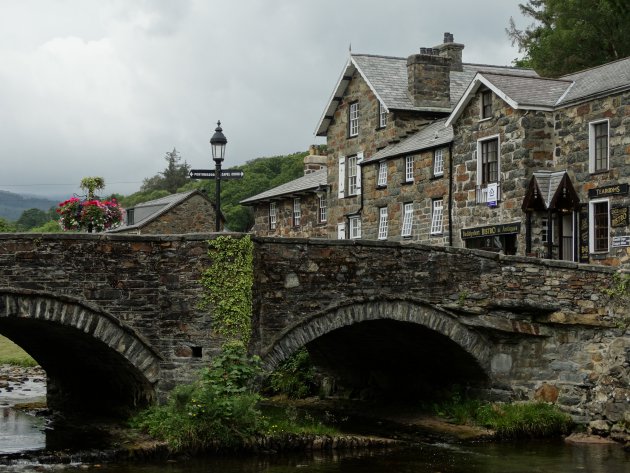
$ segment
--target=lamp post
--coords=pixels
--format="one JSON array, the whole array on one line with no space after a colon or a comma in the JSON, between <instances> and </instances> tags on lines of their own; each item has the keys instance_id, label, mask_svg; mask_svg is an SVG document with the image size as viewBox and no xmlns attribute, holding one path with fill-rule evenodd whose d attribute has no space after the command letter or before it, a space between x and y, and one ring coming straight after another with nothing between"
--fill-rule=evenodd
<instances>
[{"instance_id":1,"label":"lamp post","mask_svg":"<svg viewBox=\"0 0 630 473\"><path fill-rule=\"evenodd\" d=\"M213 135L210 140L212 154L212 158L215 163L216 197L215 196L216 206L215 212L216 214L216 219L215 232L221 232L221 207L220 203L221 181L221 167L224 157L227 140L224 134L222 133L221 122L217 121L217 126Z\"/></svg>"}]
</instances>

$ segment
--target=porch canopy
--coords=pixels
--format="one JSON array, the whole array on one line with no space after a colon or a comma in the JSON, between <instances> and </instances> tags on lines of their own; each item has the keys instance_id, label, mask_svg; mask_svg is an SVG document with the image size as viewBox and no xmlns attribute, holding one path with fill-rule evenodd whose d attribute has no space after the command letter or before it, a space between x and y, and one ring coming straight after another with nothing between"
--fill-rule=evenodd
<instances>
[{"instance_id":1,"label":"porch canopy","mask_svg":"<svg viewBox=\"0 0 630 473\"><path fill-rule=\"evenodd\" d=\"M532 177L522 204L522 210L527 214L526 237L526 252L531 253L531 216L534 211L547 212L548 235L552 235L552 213L564 214L579 211L580 201L569 176L566 171L535 171ZM552 258L553 242L550 237L547 242L547 257Z\"/></svg>"}]
</instances>

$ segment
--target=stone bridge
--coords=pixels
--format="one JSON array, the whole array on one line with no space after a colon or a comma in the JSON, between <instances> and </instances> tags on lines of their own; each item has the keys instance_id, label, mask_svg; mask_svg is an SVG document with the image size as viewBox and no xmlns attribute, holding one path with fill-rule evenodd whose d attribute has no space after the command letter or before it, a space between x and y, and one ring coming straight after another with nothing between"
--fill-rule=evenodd
<instances>
[{"instance_id":1,"label":"stone bridge","mask_svg":"<svg viewBox=\"0 0 630 473\"><path fill-rule=\"evenodd\" d=\"M255 239L252 350L260 355L269 370L304 346L338 388L357 395L421 395L457 384L500 398L533 398L537 392L559 403L577 417L619 419L627 408L630 397L630 337L618 328L628 317L626 310L606 293L613 285L614 269L563 262L504 256L478 251L383 242L286 239ZM45 368L49 379L48 398L52 409L126 408L152 401L187 380L219 350L221 341L212 330L212 313L196 307L203 291L198 282L203 270L212 263L207 255L207 242L213 235L150 236L65 234L58 235L0 234L0 332L23 347Z\"/></svg>"}]
</instances>

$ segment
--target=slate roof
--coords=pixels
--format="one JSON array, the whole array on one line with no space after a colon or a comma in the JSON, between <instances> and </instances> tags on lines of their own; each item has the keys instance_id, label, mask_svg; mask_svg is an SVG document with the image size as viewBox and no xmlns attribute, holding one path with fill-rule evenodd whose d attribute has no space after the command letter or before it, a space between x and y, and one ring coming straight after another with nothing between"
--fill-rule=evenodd
<instances>
[{"instance_id":1,"label":"slate roof","mask_svg":"<svg viewBox=\"0 0 630 473\"><path fill-rule=\"evenodd\" d=\"M563 98L561 102L562 105L567 105L573 102L582 100L605 93L610 93L617 90L622 90L630 88L630 57L561 77L561 79L573 81L574 85Z\"/></svg>"},{"instance_id":2,"label":"slate roof","mask_svg":"<svg viewBox=\"0 0 630 473\"><path fill-rule=\"evenodd\" d=\"M134 224L130 225L123 225L115 229L109 230L110 233L126 231L141 228L166 213L174 207L180 204L194 195L198 194L209 200L206 194L198 190L194 190L185 192L173 194L157 199L138 204L130 209L134 209Z\"/></svg>"},{"instance_id":3,"label":"slate roof","mask_svg":"<svg viewBox=\"0 0 630 473\"><path fill-rule=\"evenodd\" d=\"M320 170L307 174L301 177L271 189L259 194L240 201L240 204L247 205L251 205L255 203L293 194L299 194L318 189L327 186L327 169L320 169Z\"/></svg>"},{"instance_id":4,"label":"slate roof","mask_svg":"<svg viewBox=\"0 0 630 473\"><path fill-rule=\"evenodd\" d=\"M533 172L533 176L540 192L540 196L546 209L548 209L564 177L567 173L563 171L552 172L544 171Z\"/></svg>"},{"instance_id":5,"label":"slate roof","mask_svg":"<svg viewBox=\"0 0 630 473\"><path fill-rule=\"evenodd\" d=\"M446 127L445 124L446 119L441 119L434 122L422 128L420 131L398 143L390 145L364 160L363 164L381 160L401 155L415 153L421 150L433 148L450 143L453 139L453 132L452 127Z\"/></svg>"},{"instance_id":6,"label":"slate roof","mask_svg":"<svg viewBox=\"0 0 630 473\"><path fill-rule=\"evenodd\" d=\"M324 136L339 102L355 71L359 72L370 88L388 111L397 110L423 112L438 112L449 113L465 91L468 85L479 71L484 71L497 73L509 72L515 75L532 76L538 76L533 70L491 65L464 63L462 67L463 71L450 71L450 96L451 108L421 107L416 106L408 92L407 58L361 54L351 54L324 112L319 122L315 133L319 136Z\"/></svg>"}]
</instances>

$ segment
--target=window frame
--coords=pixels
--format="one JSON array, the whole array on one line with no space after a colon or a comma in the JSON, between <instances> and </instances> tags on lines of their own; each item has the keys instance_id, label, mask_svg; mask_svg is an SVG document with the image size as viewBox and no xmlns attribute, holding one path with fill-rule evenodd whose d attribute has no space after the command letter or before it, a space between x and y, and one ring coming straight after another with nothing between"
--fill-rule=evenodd
<instances>
[{"instance_id":1,"label":"window frame","mask_svg":"<svg viewBox=\"0 0 630 473\"><path fill-rule=\"evenodd\" d=\"M359 104L358 100L353 102L349 103L348 110L348 137L351 138L358 136L359 132Z\"/></svg>"},{"instance_id":2,"label":"window frame","mask_svg":"<svg viewBox=\"0 0 630 473\"><path fill-rule=\"evenodd\" d=\"M358 194L357 187L357 181L358 167L357 162L358 158L356 154L353 156L348 156L346 159L346 176L347 184L348 196L353 196Z\"/></svg>"},{"instance_id":3,"label":"window frame","mask_svg":"<svg viewBox=\"0 0 630 473\"><path fill-rule=\"evenodd\" d=\"M444 174L444 153L446 148L442 147L440 148L436 148L433 153L433 177L442 177ZM438 166L438 162L441 164ZM439 155L439 160L437 159Z\"/></svg>"},{"instance_id":4,"label":"window frame","mask_svg":"<svg viewBox=\"0 0 630 473\"><path fill-rule=\"evenodd\" d=\"M610 123L608 119L604 119L602 120L594 121L589 123L589 173L596 173L605 172L610 170ZM605 157L599 156L604 147L598 146L600 142L605 137ZM604 125L606 128L606 134L598 134L598 128ZM600 161L602 161L605 160L605 165L601 166Z\"/></svg>"},{"instance_id":5,"label":"window frame","mask_svg":"<svg viewBox=\"0 0 630 473\"><path fill-rule=\"evenodd\" d=\"M499 134L496 134L477 140L476 161L477 166L476 185L477 203L487 203L487 190L488 184L496 182L497 184L497 201L501 201L501 140ZM497 144L497 149L496 171L497 181L484 182L483 150L485 144L495 141Z\"/></svg>"},{"instance_id":6,"label":"window frame","mask_svg":"<svg viewBox=\"0 0 630 473\"><path fill-rule=\"evenodd\" d=\"M361 220L360 216L353 216L348 218L349 224L349 239L361 239Z\"/></svg>"},{"instance_id":7,"label":"window frame","mask_svg":"<svg viewBox=\"0 0 630 473\"><path fill-rule=\"evenodd\" d=\"M386 240L388 237L388 210L387 205L383 207L379 207L379 214L378 237L379 240Z\"/></svg>"},{"instance_id":8,"label":"window frame","mask_svg":"<svg viewBox=\"0 0 630 473\"><path fill-rule=\"evenodd\" d=\"M431 210L431 220L430 235L441 235L444 233L443 226L444 215L443 210L443 198L432 199Z\"/></svg>"},{"instance_id":9,"label":"window frame","mask_svg":"<svg viewBox=\"0 0 630 473\"><path fill-rule=\"evenodd\" d=\"M301 220L302 216L301 211L301 200L298 196L293 199L293 228L297 228L301 226Z\"/></svg>"},{"instance_id":10,"label":"window frame","mask_svg":"<svg viewBox=\"0 0 630 473\"><path fill-rule=\"evenodd\" d=\"M269 201L269 229L272 230L276 230L277 226L277 204L275 201L271 201L270 203Z\"/></svg>"},{"instance_id":11,"label":"window frame","mask_svg":"<svg viewBox=\"0 0 630 473\"><path fill-rule=\"evenodd\" d=\"M318 219L319 223L326 223L327 221L327 200L326 195L319 195L318 198Z\"/></svg>"},{"instance_id":12,"label":"window frame","mask_svg":"<svg viewBox=\"0 0 630 473\"><path fill-rule=\"evenodd\" d=\"M413 155L409 155L405 157L405 182L408 183L414 182L414 166L415 162L414 157Z\"/></svg>"},{"instance_id":13,"label":"window frame","mask_svg":"<svg viewBox=\"0 0 630 473\"><path fill-rule=\"evenodd\" d=\"M379 164L378 170L377 187L386 187L387 185L388 171L388 166L386 161L380 161Z\"/></svg>"},{"instance_id":14,"label":"window frame","mask_svg":"<svg viewBox=\"0 0 630 473\"><path fill-rule=\"evenodd\" d=\"M480 115L481 120L486 120L492 118L492 91L488 89L481 91Z\"/></svg>"},{"instance_id":15,"label":"window frame","mask_svg":"<svg viewBox=\"0 0 630 473\"><path fill-rule=\"evenodd\" d=\"M387 125L387 120L388 112L384 105L380 100L379 102L379 128L385 128Z\"/></svg>"},{"instance_id":16,"label":"window frame","mask_svg":"<svg viewBox=\"0 0 630 473\"><path fill-rule=\"evenodd\" d=\"M413 221L414 207L413 202L403 203L403 210L402 212L403 216L403 220L401 230L401 237L411 237L413 232Z\"/></svg>"},{"instance_id":17,"label":"window frame","mask_svg":"<svg viewBox=\"0 0 630 473\"><path fill-rule=\"evenodd\" d=\"M599 254L608 253L610 250L610 232L611 228L610 223L610 201L607 197L603 199L594 199L589 202L589 252L595 254ZM600 230L600 226L598 224L598 216L600 219L603 215L606 219L606 223L604 228L606 235L605 240L606 242L605 248L600 248L598 245L599 241L603 241L604 238L598 236L598 230ZM603 212L596 213L596 207L603 204L605 207L605 216Z\"/></svg>"}]
</instances>

